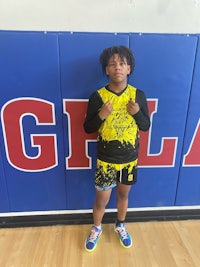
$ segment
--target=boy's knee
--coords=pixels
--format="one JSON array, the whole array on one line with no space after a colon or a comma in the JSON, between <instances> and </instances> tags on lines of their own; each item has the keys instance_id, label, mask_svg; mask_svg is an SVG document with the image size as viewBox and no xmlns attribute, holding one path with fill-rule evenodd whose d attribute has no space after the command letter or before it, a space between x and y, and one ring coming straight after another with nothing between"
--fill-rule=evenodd
<instances>
[{"instance_id":1,"label":"boy's knee","mask_svg":"<svg viewBox=\"0 0 200 267\"><path fill-rule=\"evenodd\" d=\"M118 192L117 196L118 198L119 199L123 201L123 200L127 200L128 198L128 194L129 196L128 192Z\"/></svg>"},{"instance_id":2,"label":"boy's knee","mask_svg":"<svg viewBox=\"0 0 200 267\"><path fill-rule=\"evenodd\" d=\"M98 210L104 209L106 206L108 202L108 200L105 200L101 199L103 200L97 200L95 201L95 205Z\"/></svg>"}]
</instances>

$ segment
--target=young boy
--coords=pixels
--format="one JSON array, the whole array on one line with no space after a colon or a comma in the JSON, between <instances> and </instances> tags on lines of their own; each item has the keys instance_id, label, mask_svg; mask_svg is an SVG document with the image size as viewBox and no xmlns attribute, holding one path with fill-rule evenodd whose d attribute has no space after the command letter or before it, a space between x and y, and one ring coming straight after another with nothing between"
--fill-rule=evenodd
<instances>
[{"instance_id":1,"label":"young boy","mask_svg":"<svg viewBox=\"0 0 200 267\"><path fill-rule=\"evenodd\" d=\"M132 247L132 238L126 230L125 221L128 205L128 196L132 184L136 182L137 174L137 166L139 142L139 130L146 131L149 129L150 123L146 98L144 92L128 84L127 83L127 78L133 71L135 61L131 50L124 46L113 46L104 50L100 56L100 61L103 70L109 78L109 84L93 93L89 100L87 112L84 124L84 128L87 133L98 132L97 147L97 163L95 175L95 179L96 197L93 209L93 218L94 224L89 235L86 240L85 245L85 249L90 252L94 250L102 231L101 223L113 188L116 187L117 197L117 219L115 228L115 232L118 234L121 245L126 248Z\"/></svg>"}]
</instances>

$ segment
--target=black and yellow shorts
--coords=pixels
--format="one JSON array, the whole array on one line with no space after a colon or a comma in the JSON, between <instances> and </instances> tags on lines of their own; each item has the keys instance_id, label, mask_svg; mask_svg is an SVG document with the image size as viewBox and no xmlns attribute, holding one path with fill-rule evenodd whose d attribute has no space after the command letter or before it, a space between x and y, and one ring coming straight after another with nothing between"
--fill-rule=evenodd
<instances>
[{"instance_id":1,"label":"black and yellow shorts","mask_svg":"<svg viewBox=\"0 0 200 267\"><path fill-rule=\"evenodd\" d=\"M102 161L98 159L97 158L97 163L95 175L95 188L99 191L103 191L108 190L115 187L119 181L120 184L130 185L134 184L137 180L137 159L134 161L128 163L118 164L110 163Z\"/></svg>"}]
</instances>

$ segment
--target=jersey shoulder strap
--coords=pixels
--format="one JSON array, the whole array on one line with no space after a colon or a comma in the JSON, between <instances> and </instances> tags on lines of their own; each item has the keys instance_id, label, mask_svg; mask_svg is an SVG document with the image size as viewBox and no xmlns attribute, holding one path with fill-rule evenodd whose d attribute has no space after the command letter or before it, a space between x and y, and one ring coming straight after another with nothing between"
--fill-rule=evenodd
<instances>
[{"instance_id":1,"label":"jersey shoulder strap","mask_svg":"<svg viewBox=\"0 0 200 267\"><path fill-rule=\"evenodd\" d=\"M129 96L129 98L131 98L134 102L136 99L136 94L137 88L133 86L128 84L128 86L126 90L126 92Z\"/></svg>"}]
</instances>

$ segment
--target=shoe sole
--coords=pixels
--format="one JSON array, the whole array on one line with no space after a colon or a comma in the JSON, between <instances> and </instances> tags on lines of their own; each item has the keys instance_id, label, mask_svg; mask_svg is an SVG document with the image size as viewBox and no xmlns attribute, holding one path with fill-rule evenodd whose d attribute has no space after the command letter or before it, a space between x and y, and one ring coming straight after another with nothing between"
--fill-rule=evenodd
<instances>
[{"instance_id":1,"label":"shoe sole","mask_svg":"<svg viewBox=\"0 0 200 267\"><path fill-rule=\"evenodd\" d=\"M129 246L125 246L120 238L119 237L120 241L120 245L121 244L123 248L127 249L131 248L133 244L132 245L132 241L131 239L131 244Z\"/></svg>"}]
</instances>

